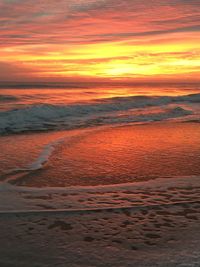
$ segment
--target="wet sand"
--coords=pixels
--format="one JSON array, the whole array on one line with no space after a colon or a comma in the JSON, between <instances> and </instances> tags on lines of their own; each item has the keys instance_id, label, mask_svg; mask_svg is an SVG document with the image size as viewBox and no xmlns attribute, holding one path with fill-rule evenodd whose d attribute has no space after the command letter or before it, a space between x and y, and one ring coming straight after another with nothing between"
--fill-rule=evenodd
<instances>
[{"instance_id":1,"label":"wet sand","mask_svg":"<svg viewBox=\"0 0 200 267\"><path fill-rule=\"evenodd\" d=\"M196 123L154 123L156 124L112 128L89 133L70 142L63 143L56 148L43 170L30 173L16 180L1 184L0 207L0 266L7 267L41 267L45 266L52 267L56 266L63 267L126 267L130 266L147 267L195 267L200 266L199 248L200 244L200 211L199 138L200 126ZM60 172L64 163L74 172L74 176L66 176ZM91 163L98 164L104 163L105 177L101 173L102 169L90 169ZM123 175L118 176L121 167ZM133 170L137 169L135 177Z\"/></svg>"},{"instance_id":2,"label":"wet sand","mask_svg":"<svg viewBox=\"0 0 200 267\"><path fill-rule=\"evenodd\" d=\"M89 186L104 185L135 182L150 180L162 177L187 176L196 175L200 175L200 123L191 123L159 122L149 124L129 126L113 127L101 129L96 129L67 141L56 147L54 152L45 165L44 168L37 171L32 171L28 173L22 173L22 176L12 182L18 185L42 187L47 186L55 187L56 186Z\"/></svg>"},{"instance_id":3,"label":"wet sand","mask_svg":"<svg viewBox=\"0 0 200 267\"><path fill-rule=\"evenodd\" d=\"M166 267L199 266L200 262L199 250L200 242L200 188L199 177L165 178L146 182L111 186L59 188L31 189L27 187L15 188L8 186L1 194L0 233L0 266L23 266L37 267L48 266L74 267L89 266L111 266ZM10 206L4 207L3 201L7 203L6 196L10 201Z\"/></svg>"}]
</instances>

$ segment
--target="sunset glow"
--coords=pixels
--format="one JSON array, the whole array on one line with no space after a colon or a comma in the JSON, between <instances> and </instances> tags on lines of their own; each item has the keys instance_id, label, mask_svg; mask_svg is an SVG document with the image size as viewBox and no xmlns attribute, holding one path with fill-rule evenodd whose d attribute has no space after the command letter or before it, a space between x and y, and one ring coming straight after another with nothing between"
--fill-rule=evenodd
<instances>
[{"instance_id":1,"label":"sunset glow","mask_svg":"<svg viewBox=\"0 0 200 267\"><path fill-rule=\"evenodd\" d=\"M47 2L39 1L15 1L1 0L0 5L0 81L34 80L61 81L88 79L93 80L125 80L172 80L185 80L197 81L200 73L200 50L199 1L182 1L178 0L172 1L132 1L128 0L122 1L114 0L73 0L56 2L51 0Z\"/></svg>"}]
</instances>

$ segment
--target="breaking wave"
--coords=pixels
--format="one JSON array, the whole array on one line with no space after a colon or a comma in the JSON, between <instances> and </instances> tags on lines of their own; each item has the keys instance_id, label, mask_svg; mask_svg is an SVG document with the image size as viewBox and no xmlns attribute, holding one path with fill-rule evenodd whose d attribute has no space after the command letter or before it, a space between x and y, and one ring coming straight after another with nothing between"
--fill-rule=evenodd
<instances>
[{"instance_id":1,"label":"breaking wave","mask_svg":"<svg viewBox=\"0 0 200 267\"><path fill-rule=\"evenodd\" d=\"M14 101L18 101L18 98L16 96L10 95L6 95L2 94L4 95L0 95L0 102L7 102Z\"/></svg>"},{"instance_id":2,"label":"breaking wave","mask_svg":"<svg viewBox=\"0 0 200 267\"><path fill-rule=\"evenodd\" d=\"M185 108L185 104L189 104L191 105L200 102L200 94L192 94L194 95L180 96L177 97L163 96L158 97L142 96L118 97L109 99L97 100L92 103L69 105L36 104L19 108L0 112L0 134L5 134L18 133L30 131L43 131L52 130L69 129L99 125L118 123L139 122L163 120L191 115L193 114L192 108ZM0 100L3 101L9 100L9 96L0 96Z\"/></svg>"}]
</instances>

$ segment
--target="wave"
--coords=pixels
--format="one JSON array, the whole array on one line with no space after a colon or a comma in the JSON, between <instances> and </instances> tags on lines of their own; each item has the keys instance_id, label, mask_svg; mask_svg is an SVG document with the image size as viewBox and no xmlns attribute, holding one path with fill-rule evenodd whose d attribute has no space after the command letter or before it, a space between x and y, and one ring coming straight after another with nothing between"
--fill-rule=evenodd
<instances>
[{"instance_id":1,"label":"wave","mask_svg":"<svg viewBox=\"0 0 200 267\"><path fill-rule=\"evenodd\" d=\"M7 95L3 94L3 96L1 93L0 98L0 102L12 102L10 101L14 102L12 101L18 101L19 99L15 96L11 95Z\"/></svg>"},{"instance_id":2,"label":"wave","mask_svg":"<svg viewBox=\"0 0 200 267\"><path fill-rule=\"evenodd\" d=\"M158 97L142 96L118 97L109 99L97 100L95 102L88 104L61 105L43 104L30 105L22 108L5 111L0 112L0 134L4 134L19 133L29 131L40 131L68 129L97 125L117 123L138 122L161 120L185 116L194 114L190 109L185 109L182 105L187 102L191 104L200 102L200 93L191 95L175 97L163 96ZM150 108L154 107L160 107L160 109L155 112L151 112ZM143 111L148 109L150 112L143 113ZM170 105L175 105L177 106L170 107Z\"/></svg>"},{"instance_id":3,"label":"wave","mask_svg":"<svg viewBox=\"0 0 200 267\"><path fill-rule=\"evenodd\" d=\"M175 97L175 101L184 101L194 103L200 103L200 94L191 94L183 96Z\"/></svg>"}]
</instances>

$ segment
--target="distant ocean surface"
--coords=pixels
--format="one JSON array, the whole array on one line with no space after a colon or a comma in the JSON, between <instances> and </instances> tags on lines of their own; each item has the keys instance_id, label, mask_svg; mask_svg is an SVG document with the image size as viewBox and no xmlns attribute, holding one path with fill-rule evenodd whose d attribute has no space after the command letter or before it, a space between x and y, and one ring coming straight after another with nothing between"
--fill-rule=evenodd
<instances>
[{"instance_id":1,"label":"distant ocean surface","mask_svg":"<svg viewBox=\"0 0 200 267\"><path fill-rule=\"evenodd\" d=\"M83 86L79 85L72 85L67 88L63 85L49 84L44 85L35 85L36 88L29 86L16 89L16 88L5 89L1 86L0 93L0 135L26 132L70 129L100 125L121 123L157 121L179 118L186 120L199 120L200 85L196 84L142 85L117 86L111 85L87 85Z\"/></svg>"}]
</instances>

